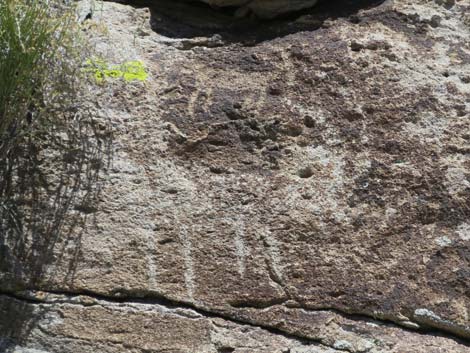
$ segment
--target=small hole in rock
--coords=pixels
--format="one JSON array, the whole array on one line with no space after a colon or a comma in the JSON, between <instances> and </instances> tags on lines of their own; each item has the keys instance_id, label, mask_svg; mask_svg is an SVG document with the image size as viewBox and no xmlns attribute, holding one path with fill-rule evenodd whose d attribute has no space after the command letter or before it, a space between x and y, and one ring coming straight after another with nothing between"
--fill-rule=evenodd
<instances>
[{"instance_id":1,"label":"small hole in rock","mask_svg":"<svg viewBox=\"0 0 470 353\"><path fill-rule=\"evenodd\" d=\"M299 170L298 172L298 176L301 178L309 178L313 176L314 174L314 170L313 168L309 166L310 167L305 167Z\"/></svg>"},{"instance_id":2,"label":"small hole in rock","mask_svg":"<svg viewBox=\"0 0 470 353\"><path fill-rule=\"evenodd\" d=\"M222 347L217 349L218 353L231 353L235 351L235 349L231 347Z\"/></svg>"},{"instance_id":3,"label":"small hole in rock","mask_svg":"<svg viewBox=\"0 0 470 353\"><path fill-rule=\"evenodd\" d=\"M312 128L316 127L316 123L315 119L311 116L310 115L306 115L304 118L304 125L308 128Z\"/></svg>"}]
</instances>

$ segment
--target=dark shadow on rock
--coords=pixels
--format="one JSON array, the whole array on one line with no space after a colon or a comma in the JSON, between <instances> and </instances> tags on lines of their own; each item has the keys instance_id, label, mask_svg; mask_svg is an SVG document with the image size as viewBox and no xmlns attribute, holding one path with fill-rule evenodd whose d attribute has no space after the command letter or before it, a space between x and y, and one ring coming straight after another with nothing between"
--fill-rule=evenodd
<instances>
[{"instance_id":1,"label":"dark shadow on rock","mask_svg":"<svg viewBox=\"0 0 470 353\"><path fill-rule=\"evenodd\" d=\"M0 162L0 290L9 292L27 289L39 289L47 284L46 271L49 266L60 263L61 270L66 267L68 278L72 278L75 270L75 260L79 255L81 238L79 230L96 210L96 203L100 190L100 172L110 160L111 134L107 128L91 119L91 114L84 111L65 113L68 124L60 131L50 131L41 136L36 136L25 141L10 152L8 158ZM47 273L47 277L52 277L53 273Z\"/></svg>"},{"instance_id":2,"label":"dark shadow on rock","mask_svg":"<svg viewBox=\"0 0 470 353\"><path fill-rule=\"evenodd\" d=\"M37 326L38 322L45 314L40 312L42 310L35 310L34 306L29 303L14 299L7 296L0 295L0 352L5 353L10 353L17 352L17 346L21 346L30 335L32 330Z\"/></svg>"},{"instance_id":3,"label":"dark shadow on rock","mask_svg":"<svg viewBox=\"0 0 470 353\"><path fill-rule=\"evenodd\" d=\"M111 147L112 137L106 121L98 122L86 108L79 111L63 112L66 123L59 130L46 132L24 141L9 153L8 157L0 162L0 352L15 351L16 344L23 345L40 320L47 314L47 310L26 300L19 300L9 294L25 290L43 290L48 288L48 279L56 275L48 269L57 267L64 271L61 278L64 282L72 283L76 268L76 264L81 252L81 234L89 217L93 217L101 188L100 174L111 160Z\"/></svg>"},{"instance_id":4,"label":"dark shadow on rock","mask_svg":"<svg viewBox=\"0 0 470 353\"><path fill-rule=\"evenodd\" d=\"M310 31L318 29L325 25L325 21L340 18L345 18L353 22L361 22L357 14L361 10L371 9L382 4L385 0L322 0L315 7L291 13L273 20L263 20L252 17L248 18L238 18L234 16L236 8L229 8L215 9L203 3L168 0L120 1L134 5L150 7L152 17L151 24L154 31L162 35L172 38L183 38L210 37L219 34L225 42L241 43L245 45L253 45L260 42L302 31Z\"/></svg>"}]
</instances>

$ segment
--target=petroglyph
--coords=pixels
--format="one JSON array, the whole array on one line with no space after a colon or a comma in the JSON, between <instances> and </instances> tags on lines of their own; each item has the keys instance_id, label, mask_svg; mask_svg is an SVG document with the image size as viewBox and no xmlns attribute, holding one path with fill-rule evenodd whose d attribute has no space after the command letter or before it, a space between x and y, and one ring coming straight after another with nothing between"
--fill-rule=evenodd
<instances>
[{"instance_id":1,"label":"petroglyph","mask_svg":"<svg viewBox=\"0 0 470 353\"><path fill-rule=\"evenodd\" d=\"M189 299L194 300L195 276L194 272L194 268L192 254L192 244L190 234L186 225L179 225L179 236L181 241L181 245L185 268L184 276L185 284L187 292Z\"/></svg>"},{"instance_id":2,"label":"petroglyph","mask_svg":"<svg viewBox=\"0 0 470 353\"><path fill-rule=\"evenodd\" d=\"M247 250L244 242L245 224L242 218L240 217L234 222L235 234L235 240L234 238L235 243L237 258L237 265L238 271L241 277L244 277L246 266L245 259Z\"/></svg>"}]
</instances>

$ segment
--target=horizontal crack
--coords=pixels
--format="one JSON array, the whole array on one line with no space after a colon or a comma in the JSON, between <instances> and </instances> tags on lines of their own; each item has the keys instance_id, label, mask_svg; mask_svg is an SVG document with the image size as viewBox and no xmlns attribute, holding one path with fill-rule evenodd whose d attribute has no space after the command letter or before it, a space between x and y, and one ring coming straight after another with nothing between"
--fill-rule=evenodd
<instances>
[{"instance_id":1,"label":"horizontal crack","mask_svg":"<svg viewBox=\"0 0 470 353\"><path fill-rule=\"evenodd\" d=\"M324 344L319 340L304 337L291 334L279 329L265 325L255 324L246 320L241 320L222 313L208 310L197 306L191 303L169 299L162 296L137 295L136 297L124 296L115 297L96 293L89 291L74 292L62 291L39 291L47 294L67 297L69 301L48 301L46 297L40 299L23 294L29 291L17 292L0 291L0 295L32 304L58 304L63 303L87 306L92 306L97 304L85 304L72 300L73 297L84 296L92 298L99 301L118 304L136 304L159 305L171 309L182 309L191 310L208 319L222 319L240 325L245 325L262 329L272 334L281 336L299 343L303 345L312 345L330 347ZM36 290L28 290L34 293Z\"/></svg>"},{"instance_id":2,"label":"horizontal crack","mask_svg":"<svg viewBox=\"0 0 470 353\"><path fill-rule=\"evenodd\" d=\"M454 330L439 326L435 323L423 320L418 322L411 319L408 321L402 321L396 320L392 317L386 317L381 312L374 315L366 312L347 311L343 309L335 307L309 307L301 304L297 301L292 300L290 301L285 301L281 304L288 309L300 309L306 312L325 312L332 313L347 319L358 322L374 322L383 325L397 328L404 331L416 333L424 335L429 335L442 337L454 340L458 343L470 347L470 344L468 340L469 336L468 332L463 330L464 332L460 334ZM229 305L236 309L268 310L268 309L279 305L279 304L259 303L248 301L230 303Z\"/></svg>"},{"instance_id":3,"label":"horizontal crack","mask_svg":"<svg viewBox=\"0 0 470 353\"><path fill-rule=\"evenodd\" d=\"M183 309L193 311L200 315L209 319L222 319L240 325L246 325L265 330L273 334L278 335L297 342L303 345L312 345L323 346L337 350L342 350L325 343L321 338L314 338L295 333L291 333L273 326L242 318L236 318L228 314L216 309L208 309L193 303L170 299L161 295L120 291L118 295L106 295L84 290L79 292L65 291L41 291L31 290L19 292L0 291L0 296L4 296L32 304L45 304L64 303L88 306L97 305L92 303L76 301L72 298L81 296L88 297L103 302L122 304L142 304L163 306L169 309ZM404 326L399 323L389 319L385 319L362 313L347 312L339 309L330 307L320 308L307 308L297 304L285 306L288 309L301 309L308 312L329 312L350 320L364 322L375 322L383 325L395 327L405 331L417 333L423 335L428 335L444 337L453 340L462 345L470 347L470 343L466 337L462 337L446 330L439 330L438 328L430 326L422 326L415 329ZM67 297L66 301L50 300L48 302L47 295L53 295ZM25 294L29 292L34 293L40 292L47 294L40 298ZM260 308L255 306L250 309L263 310L269 309L269 307ZM242 307L249 309L251 307Z\"/></svg>"}]
</instances>

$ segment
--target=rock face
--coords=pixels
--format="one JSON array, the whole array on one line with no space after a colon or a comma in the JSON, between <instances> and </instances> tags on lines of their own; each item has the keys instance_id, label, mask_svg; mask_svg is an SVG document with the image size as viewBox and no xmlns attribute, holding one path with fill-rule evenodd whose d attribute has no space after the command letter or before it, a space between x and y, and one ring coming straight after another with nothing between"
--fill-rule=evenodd
<instances>
[{"instance_id":1,"label":"rock face","mask_svg":"<svg viewBox=\"0 0 470 353\"><path fill-rule=\"evenodd\" d=\"M2 231L0 246L0 351L64 353L97 352L285 352L423 352L468 353L470 334L470 5L468 1L395 0L342 17L317 18L310 14L287 23L292 34L246 45L242 36L228 40L224 35L172 39L150 29L150 10L107 2L84 24L97 51L111 64L141 59L150 74L146 83L107 80L104 85L92 85L97 121L113 126L112 163L103 165L99 178L101 190L92 206L70 199L70 213L57 212L37 223L29 216L30 228L21 244L13 231ZM46 191L56 196L60 177L49 178ZM153 22L161 22L157 7L152 10ZM47 209L53 202L45 202L33 209ZM83 182L72 190L87 188ZM53 173L47 167L43 179Z\"/></svg>"}]
</instances>

